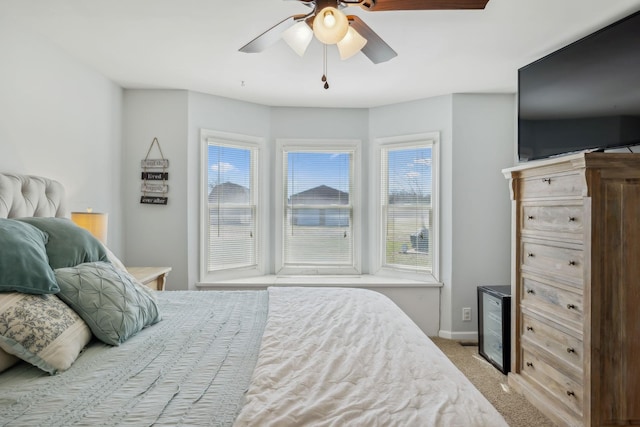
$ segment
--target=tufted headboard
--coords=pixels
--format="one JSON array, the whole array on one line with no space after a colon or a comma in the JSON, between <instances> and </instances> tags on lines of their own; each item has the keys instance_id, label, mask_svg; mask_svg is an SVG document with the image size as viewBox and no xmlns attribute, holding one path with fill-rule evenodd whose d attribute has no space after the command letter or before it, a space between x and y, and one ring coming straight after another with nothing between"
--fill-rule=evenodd
<instances>
[{"instance_id":1,"label":"tufted headboard","mask_svg":"<svg viewBox=\"0 0 640 427\"><path fill-rule=\"evenodd\" d=\"M29 217L67 217L65 190L61 183L50 179L36 176L5 173L0 173L0 218Z\"/></svg>"}]
</instances>

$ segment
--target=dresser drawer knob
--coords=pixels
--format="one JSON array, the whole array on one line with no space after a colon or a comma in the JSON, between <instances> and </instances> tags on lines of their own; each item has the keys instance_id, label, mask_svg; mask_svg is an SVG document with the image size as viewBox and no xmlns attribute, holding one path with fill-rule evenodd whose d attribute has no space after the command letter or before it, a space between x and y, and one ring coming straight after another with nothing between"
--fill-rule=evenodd
<instances>
[{"instance_id":1,"label":"dresser drawer knob","mask_svg":"<svg viewBox=\"0 0 640 427\"><path fill-rule=\"evenodd\" d=\"M527 257L534 257L534 254L530 252L528 254L527 252Z\"/></svg>"},{"instance_id":2,"label":"dresser drawer knob","mask_svg":"<svg viewBox=\"0 0 640 427\"><path fill-rule=\"evenodd\" d=\"M569 217L569 222L575 222L576 220L576 218L574 217Z\"/></svg>"},{"instance_id":3,"label":"dresser drawer knob","mask_svg":"<svg viewBox=\"0 0 640 427\"><path fill-rule=\"evenodd\" d=\"M551 178L544 178L543 177L542 182L545 182L550 185L551 183Z\"/></svg>"},{"instance_id":4,"label":"dresser drawer knob","mask_svg":"<svg viewBox=\"0 0 640 427\"><path fill-rule=\"evenodd\" d=\"M567 304L567 309L576 309L576 306L573 304Z\"/></svg>"},{"instance_id":5,"label":"dresser drawer knob","mask_svg":"<svg viewBox=\"0 0 640 427\"><path fill-rule=\"evenodd\" d=\"M528 216L527 217L528 220L533 220L534 218L534 216L532 215L530 215Z\"/></svg>"},{"instance_id":6,"label":"dresser drawer knob","mask_svg":"<svg viewBox=\"0 0 640 427\"><path fill-rule=\"evenodd\" d=\"M567 263L571 266L575 266L577 263L577 262L572 260Z\"/></svg>"},{"instance_id":7,"label":"dresser drawer knob","mask_svg":"<svg viewBox=\"0 0 640 427\"><path fill-rule=\"evenodd\" d=\"M531 362L526 362L526 366L531 367L533 367L533 363Z\"/></svg>"},{"instance_id":8,"label":"dresser drawer knob","mask_svg":"<svg viewBox=\"0 0 640 427\"><path fill-rule=\"evenodd\" d=\"M575 349L571 347L568 347L567 350L568 353L576 353Z\"/></svg>"},{"instance_id":9,"label":"dresser drawer knob","mask_svg":"<svg viewBox=\"0 0 640 427\"><path fill-rule=\"evenodd\" d=\"M526 292L528 294L535 294L535 291L532 289L527 289Z\"/></svg>"},{"instance_id":10,"label":"dresser drawer knob","mask_svg":"<svg viewBox=\"0 0 640 427\"><path fill-rule=\"evenodd\" d=\"M566 392L568 396L575 396L575 393L572 391L569 390Z\"/></svg>"},{"instance_id":11,"label":"dresser drawer knob","mask_svg":"<svg viewBox=\"0 0 640 427\"><path fill-rule=\"evenodd\" d=\"M529 331L533 332L534 330L535 329L531 326L527 326L526 329L528 331Z\"/></svg>"}]
</instances>

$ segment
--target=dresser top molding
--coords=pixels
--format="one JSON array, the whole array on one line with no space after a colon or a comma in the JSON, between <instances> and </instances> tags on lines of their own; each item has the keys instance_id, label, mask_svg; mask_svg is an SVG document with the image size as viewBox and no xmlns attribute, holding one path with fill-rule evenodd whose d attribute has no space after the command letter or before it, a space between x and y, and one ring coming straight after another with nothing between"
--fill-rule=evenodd
<instances>
[{"instance_id":1,"label":"dresser top molding","mask_svg":"<svg viewBox=\"0 0 640 427\"><path fill-rule=\"evenodd\" d=\"M502 171L506 178L509 178L515 173L526 171L533 169L539 170L543 170L547 173L555 169L562 169L566 171L567 164L571 164L571 168L578 169L587 167L602 168L613 168L635 166L640 160L640 153L611 153L594 152L590 153L580 153L556 157L548 159L524 162L512 167L503 169Z\"/></svg>"},{"instance_id":2,"label":"dresser top molding","mask_svg":"<svg viewBox=\"0 0 640 427\"><path fill-rule=\"evenodd\" d=\"M552 176L556 174L566 175L572 171L577 171L586 181L590 178L584 174L587 169L597 169L601 175L606 175L610 177L620 176L626 178L640 179L640 153L610 153L594 152L588 153L586 152L527 162L502 170L504 177L510 180L510 189L511 199L515 201L515 180L519 178L527 178L541 176ZM585 191L592 187L587 185ZM585 192L584 196L589 196Z\"/></svg>"}]
</instances>

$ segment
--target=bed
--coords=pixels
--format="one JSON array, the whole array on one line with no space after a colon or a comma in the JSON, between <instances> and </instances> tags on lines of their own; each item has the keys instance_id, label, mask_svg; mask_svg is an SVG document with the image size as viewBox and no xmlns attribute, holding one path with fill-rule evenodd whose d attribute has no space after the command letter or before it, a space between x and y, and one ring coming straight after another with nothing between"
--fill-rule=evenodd
<instances>
[{"instance_id":1,"label":"bed","mask_svg":"<svg viewBox=\"0 0 640 427\"><path fill-rule=\"evenodd\" d=\"M115 255L106 248L91 256L90 250L63 264L50 265L53 276L43 266L44 282L51 282L42 289L23 288L13 277L13 288L0 284L0 371L0 425L7 426L314 426L506 426L504 419L422 331L386 296L363 289L282 287L248 291L150 291L128 275ZM42 177L0 174L0 239L13 239L13 225L32 233L40 223L69 226L62 184ZM61 333L35 349L30 333L37 335L53 322ZM0 241L0 266L11 269L22 261ZM43 231L49 262L58 262L54 250L58 228ZM119 298L128 298L126 307L115 307L117 320L104 321L104 312ZM35 301L35 314L11 308L14 300ZM62 233L63 252L73 246Z\"/></svg>"}]
</instances>

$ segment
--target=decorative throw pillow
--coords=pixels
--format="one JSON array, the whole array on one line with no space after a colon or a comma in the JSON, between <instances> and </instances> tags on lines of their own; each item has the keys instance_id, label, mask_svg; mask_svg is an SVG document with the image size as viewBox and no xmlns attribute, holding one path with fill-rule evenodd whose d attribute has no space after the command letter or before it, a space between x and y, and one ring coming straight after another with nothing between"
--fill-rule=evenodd
<instances>
[{"instance_id":1,"label":"decorative throw pillow","mask_svg":"<svg viewBox=\"0 0 640 427\"><path fill-rule=\"evenodd\" d=\"M122 343L145 327L156 323L161 319L157 303L154 298L136 284L135 278L128 273L118 269L110 263L99 262L81 264L75 267L65 268L55 270L55 275L61 290L58 296L76 311L84 320L98 339L110 345L118 345Z\"/></svg>"},{"instance_id":2,"label":"decorative throw pillow","mask_svg":"<svg viewBox=\"0 0 640 427\"><path fill-rule=\"evenodd\" d=\"M14 292L0 294L0 348L30 363L51 374L68 369L76 359L81 351L91 339L91 332L83 320L68 306L54 295L32 295Z\"/></svg>"},{"instance_id":3,"label":"decorative throw pillow","mask_svg":"<svg viewBox=\"0 0 640 427\"><path fill-rule=\"evenodd\" d=\"M5 352L5 351L0 348L0 373L17 363L20 359L13 355Z\"/></svg>"},{"instance_id":4,"label":"decorative throw pillow","mask_svg":"<svg viewBox=\"0 0 640 427\"><path fill-rule=\"evenodd\" d=\"M38 229L28 224L11 219L0 218L0 292L16 291L33 294L51 294L59 291L53 271L49 265L46 249L47 235Z\"/></svg>"},{"instance_id":5,"label":"decorative throw pillow","mask_svg":"<svg viewBox=\"0 0 640 427\"><path fill-rule=\"evenodd\" d=\"M48 241L46 245L46 250L51 268L55 269L57 268L72 267L86 262L103 261L108 262L107 254L101 242L97 239L88 231L76 225L69 218L39 217L30 217L17 219L37 227L48 235Z\"/></svg>"}]
</instances>

